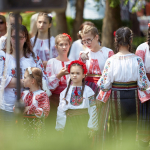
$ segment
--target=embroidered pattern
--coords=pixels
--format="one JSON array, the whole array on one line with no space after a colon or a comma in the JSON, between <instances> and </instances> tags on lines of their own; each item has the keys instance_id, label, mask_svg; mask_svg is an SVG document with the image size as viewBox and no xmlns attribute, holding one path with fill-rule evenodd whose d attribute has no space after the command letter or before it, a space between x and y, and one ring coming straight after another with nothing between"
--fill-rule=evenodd
<instances>
[{"instance_id":1,"label":"embroidered pattern","mask_svg":"<svg viewBox=\"0 0 150 150\"><path fill-rule=\"evenodd\" d=\"M90 107L96 105L96 102L94 98L94 95L91 96L87 98L89 98L89 103Z\"/></svg>"},{"instance_id":2,"label":"embroidered pattern","mask_svg":"<svg viewBox=\"0 0 150 150\"><path fill-rule=\"evenodd\" d=\"M73 87L73 89L71 95L70 104L75 105L73 106L78 106L82 104L83 100L83 98L81 96L81 87L77 87L77 90L78 96L75 96L74 91L75 93L76 87Z\"/></svg>"},{"instance_id":3,"label":"embroidered pattern","mask_svg":"<svg viewBox=\"0 0 150 150\"><path fill-rule=\"evenodd\" d=\"M142 87L138 88L141 90L147 90L145 89L149 87L148 86L146 78L146 73L144 68L144 64L142 63L142 59L141 58L137 58L137 60L139 65L139 69L140 81L142 83Z\"/></svg>"}]
</instances>

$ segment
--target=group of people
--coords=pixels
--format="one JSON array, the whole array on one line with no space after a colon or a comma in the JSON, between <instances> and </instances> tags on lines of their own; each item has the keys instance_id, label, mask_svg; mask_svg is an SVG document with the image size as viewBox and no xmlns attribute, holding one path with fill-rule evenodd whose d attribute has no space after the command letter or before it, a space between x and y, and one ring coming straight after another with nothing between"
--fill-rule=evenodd
<instances>
[{"instance_id":1,"label":"group of people","mask_svg":"<svg viewBox=\"0 0 150 150\"><path fill-rule=\"evenodd\" d=\"M75 41L71 47L72 39L67 33L58 34L55 38L50 35L50 31L52 20L52 15L41 11L38 15L36 23L37 29L35 36L30 39L27 29L22 23L22 17L19 15L19 33L20 67L21 101L25 103L24 116L24 121L28 124L32 122L33 130L37 129L40 125L41 130L44 123L43 119L49 116L50 106L58 109L57 113L55 129L60 132L64 131L69 137L71 134L79 137L85 130L88 135L86 128L89 127L89 136L93 142L102 147L108 136L119 149L126 141L130 141L134 145L137 139L142 146L149 146L150 136L150 81L150 63L148 63L150 59L150 24L148 24L148 41L138 46L135 54L132 53L133 32L127 27L122 27L117 30L114 37L115 47L114 51L102 45L98 30L92 22L84 22L81 26L78 33L79 40ZM9 13L7 22L11 27L11 34L7 33L0 38L0 86L2 95L0 101L0 118L1 122L13 121L17 91L16 88L16 60L15 56L16 51L15 44L15 14ZM10 35L10 48L8 51L6 44ZM67 128L70 128L69 132L67 133Z\"/></svg>"}]
</instances>

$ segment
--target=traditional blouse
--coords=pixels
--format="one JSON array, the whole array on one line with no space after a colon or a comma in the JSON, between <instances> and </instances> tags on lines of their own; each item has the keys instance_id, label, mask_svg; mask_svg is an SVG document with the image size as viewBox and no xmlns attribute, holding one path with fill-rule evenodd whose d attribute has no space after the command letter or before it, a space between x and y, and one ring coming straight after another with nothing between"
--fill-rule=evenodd
<instances>
[{"instance_id":1,"label":"traditional blouse","mask_svg":"<svg viewBox=\"0 0 150 150\"><path fill-rule=\"evenodd\" d=\"M141 44L137 47L136 52L135 54L141 57L144 63L146 71L146 73L150 73L150 51L149 46L147 42Z\"/></svg>"},{"instance_id":2,"label":"traditional blouse","mask_svg":"<svg viewBox=\"0 0 150 150\"><path fill-rule=\"evenodd\" d=\"M0 86L2 86L1 83L2 80L5 80L5 86L0 88L4 88L4 96L2 101L0 105L0 109L2 109L6 111L13 112L13 107L15 103L17 96L17 89L15 88L7 88L8 85L13 77L17 78L16 60L12 55L5 53L1 50L0 53ZM37 57L33 58L31 54L28 54L28 58L23 57L21 58L20 59L20 78L23 79L24 77L24 73L26 69L26 68L31 67L36 67L40 68L43 72L43 79L45 80L47 79L46 72L44 72L44 70L42 62L37 55ZM7 73L5 77L3 77L4 66L5 64L5 59L9 60L8 61L7 68ZM22 87L21 92L23 89Z\"/></svg>"},{"instance_id":3,"label":"traditional blouse","mask_svg":"<svg viewBox=\"0 0 150 150\"><path fill-rule=\"evenodd\" d=\"M69 75L65 75L63 76L59 79L56 77L57 75L63 67L66 67L66 65L70 64L71 61L68 61L64 62L60 61L55 58L53 58L49 60L46 67L46 71L48 78L48 85L49 89L53 92L51 93L59 94L67 87L67 83L70 78L70 76Z\"/></svg>"},{"instance_id":4,"label":"traditional blouse","mask_svg":"<svg viewBox=\"0 0 150 150\"><path fill-rule=\"evenodd\" d=\"M23 91L21 95L21 97L25 104L25 107L30 106L29 110L26 113L26 115L35 115L37 118L46 117L49 115L50 107L49 99L47 94L42 90L38 90L34 92L32 92L28 90L24 91Z\"/></svg>"},{"instance_id":5,"label":"traditional blouse","mask_svg":"<svg viewBox=\"0 0 150 150\"><path fill-rule=\"evenodd\" d=\"M58 56L57 50L55 48L55 38L52 36L50 39L50 50L49 47L49 40L47 39L42 40L38 38L37 39L34 47L33 48L33 52L37 55L39 56L42 61L47 61L52 58L54 58ZM31 39L31 43L33 47L35 37L34 37L32 38Z\"/></svg>"},{"instance_id":6,"label":"traditional blouse","mask_svg":"<svg viewBox=\"0 0 150 150\"><path fill-rule=\"evenodd\" d=\"M81 43L81 42L80 38L79 40L74 41L71 47L70 52L68 58L73 61L76 60L80 59L79 58L80 53L81 51L85 51L89 48L84 47Z\"/></svg>"},{"instance_id":7,"label":"traditional blouse","mask_svg":"<svg viewBox=\"0 0 150 150\"><path fill-rule=\"evenodd\" d=\"M6 45L6 41L7 37L6 36L2 36L0 39L0 50L3 50L4 49Z\"/></svg>"},{"instance_id":8,"label":"traditional blouse","mask_svg":"<svg viewBox=\"0 0 150 150\"><path fill-rule=\"evenodd\" d=\"M79 60L81 60L81 54L83 53L85 53L90 52L88 53L89 59L90 60L86 60L86 65L88 72L88 74L96 74L101 75L103 71L105 63L107 59L107 58L111 57L114 53L111 49L104 47L102 47L99 51L95 52L92 52L90 49L85 51L82 51L80 54Z\"/></svg>"},{"instance_id":9,"label":"traditional blouse","mask_svg":"<svg viewBox=\"0 0 150 150\"><path fill-rule=\"evenodd\" d=\"M75 92L76 88L75 86L70 86L67 96L66 95L66 101L64 100L65 95L66 91L66 88L65 90L61 92L60 96L60 100L59 105L57 110L57 114L56 125L55 129L58 130L64 129L66 122L67 117L66 115L66 111L70 109L73 109L78 110L87 108L88 110L89 115L88 128L92 129L97 130L97 123L98 125L97 116L96 105L95 103L94 94L93 90L89 87L85 85L85 88L83 94L83 100L81 97L81 91L82 87L80 86L77 87L77 90L78 96L75 96ZM68 104L66 104L66 102L67 100Z\"/></svg>"},{"instance_id":10,"label":"traditional blouse","mask_svg":"<svg viewBox=\"0 0 150 150\"><path fill-rule=\"evenodd\" d=\"M143 102L149 99L147 98L150 97L150 87L149 89L150 84L148 79L146 75L146 73L142 59L134 54L118 55L119 54L112 56L113 57L107 59L102 76L97 83L99 87L100 85L101 90L105 91L109 91L109 92L104 93L109 95L100 95L102 94L100 90L100 92L97 97L97 99L102 100L100 101L106 102L108 99L111 92L110 92L111 87L112 89L112 83L115 82L124 82L124 83L133 81L137 81L138 91L138 95L142 103Z\"/></svg>"}]
</instances>

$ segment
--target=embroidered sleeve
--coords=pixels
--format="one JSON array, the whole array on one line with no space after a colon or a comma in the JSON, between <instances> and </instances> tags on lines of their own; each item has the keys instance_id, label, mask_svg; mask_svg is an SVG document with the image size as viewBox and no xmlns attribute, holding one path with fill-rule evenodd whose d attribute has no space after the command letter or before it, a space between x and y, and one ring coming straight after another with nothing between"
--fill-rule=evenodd
<instances>
[{"instance_id":1,"label":"embroidered sleeve","mask_svg":"<svg viewBox=\"0 0 150 150\"><path fill-rule=\"evenodd\" d=\"M59 81L61 81L57 78L55 73L54 72L53 68L54 68L53 64L51 60L49 60L46 67L46 71L48 78L48 87L50 90L54 90L55 89L59 86Z\"/></svg>"},{"instance_id":2,"label":"embroidered sleeve","mask_svg":"<svg viewBox=\"0 0 150 150\"><path fill-rule=\"evenodd\" d=\"M143 62L145 62L145 51L141 50L139 50L137 49L135 54L140 57L142 58Z\"/></svg>"},{"instance_id":3,"label":"embroidered sleeve","mask_svg":"<svg viewBox=\"0 0 150 150\"><path fill-rule=\"evenodd\" d=\"M60 96L60 100L59 105L57 109L57 114L56 125L55 129L58 131L64 129L66 122L66 112L67 108L66 105L66 101L64 99L64 92L65 91L61 92Z\"/></svg>"},{"instance_id":4,"label":"embroidered sleeve","mask_svg":"<svg viewBox=\"0 0 150 150\"><path fill-rule=\"evenodd\" d=\"M109 51L108 56L108 58L112 56L113 54L114 56L114 52L113 51Z\"/></svg>"},{"instance_id":5,"label":"embroidered sleeve","mask_svg":"<svg viewBox=\"0 0 150 150\"><path fill-rule=\"evenodd\" d=\"M97 114L96 103L94 97L94 95L93 95L89 97L88 96L89 102L89 106L88 111L89 115L88 128L95 130L99 129L98 128L98 119Z\"/></svg>"},{"instance_id":6,"label":"embroidered sleeve","mask_svg":"<svg viewBox=\"0 0 150 150\"><path fill-rule=\"evenodd\" d=\"M144 64L141 58L137 58L139 68L138 75L138 86L139 90L144 91L142 90L146 90L149 86L149 81L146 75L146 70L145 72Z\"/></svg>"},{"instance_id":7,"label":"embroidered sleeve","mask_svg":"<svg viewBox=\"0 0 150 150\"><path fill-rule=\"evenodd\" d=\"M31 115L32 114L35 114L38 118L45 117L45 118L49 115L50 107L49 99L46 93L44 92L42 93L38 95L37 94L35 98L38 102L38 107L37 107L32 104L29 111Z\"/></svg>"},{"instance_id":8,"label":"embroidered sleeve","mask_svg":"<svg viewBox=\"0 0 150 150\"><path fill-rule=\"evenodd\" d=\"M111 61L108 59L105 64L104 69L102 75L102 76L97 83L101 90L106 91L108 91L111 87L111 75L112 77L111 73L112 75L111 66Z\"/></svg>"}]
</instances>

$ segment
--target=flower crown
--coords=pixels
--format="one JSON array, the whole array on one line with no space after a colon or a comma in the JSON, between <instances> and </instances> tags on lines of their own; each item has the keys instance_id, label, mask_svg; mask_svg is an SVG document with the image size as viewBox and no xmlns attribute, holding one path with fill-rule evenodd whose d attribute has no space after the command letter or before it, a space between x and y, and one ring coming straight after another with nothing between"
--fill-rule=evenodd
<instances>
[{"instance_id":1,"label":"flower crown","mask_svg":"<svg viewBox=\"0 0 150 150\"><path fill-rule=\"evenodd\" d=\"M87 69L85 64L81 61L77 60L73 61L68 65L68 71L70 74L70 69L73 64L79 64L81 67L82 65L83 71L84 69L83 74L85 74L87 73Z\"/></svg>"},{"instance_id":2,"label":"flower crown","mask_svg":"<svg viewBox=\"0 0 150 150\"><path fill-rule=\"evenodd\" d=\"M63 33L63 35L67 36L69 39L71 43L72 39L71 36L66 33Z\"/></svg>"},{"instance_id":3,"label":"flower crown","mask_svg":"<svg viewBox=\"0 0 150 150\"><path fill-rule=\"evenodd\" d=\"M150 27L150 23L148 23L148 27Z\"/></svg>"}]
</instances>

